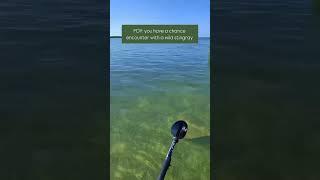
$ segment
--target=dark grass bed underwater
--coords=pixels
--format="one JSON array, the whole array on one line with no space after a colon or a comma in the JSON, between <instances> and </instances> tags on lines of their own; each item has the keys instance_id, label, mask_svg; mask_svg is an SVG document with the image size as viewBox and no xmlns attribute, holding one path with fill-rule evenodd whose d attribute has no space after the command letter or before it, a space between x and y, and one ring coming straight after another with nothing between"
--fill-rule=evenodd
<instances>
[{"instance_id":1,"label":"dark grass bed underwater","mask_svg":"<svg viewBox=\"0 0 320 180\"><path fill-rule=\"evenodd\" d=\"M184 179L210 179L210 147L209 143L210 135L210 101L209 66L208 59L210 38L200 38L199 44L122 44L120 38L111 38L111 45L111 134L111 159L111 179L133 180L138 179L156 179L172 139L170 131L171 126L177 119L185 119L189 125L189 131L185 139L178 143L173 156L172 163L165 179Z\"/></svg>"}]
</instances>

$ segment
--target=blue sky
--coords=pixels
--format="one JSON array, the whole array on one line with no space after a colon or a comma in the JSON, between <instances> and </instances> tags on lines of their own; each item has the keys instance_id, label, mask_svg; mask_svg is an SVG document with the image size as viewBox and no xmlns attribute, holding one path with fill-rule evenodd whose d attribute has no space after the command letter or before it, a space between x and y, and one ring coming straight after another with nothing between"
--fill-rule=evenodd
<instances>
[{"instance_id":1,"label":"blue sky","mask_svg":"<svg viewBox=\"0 0 320 180\"><path fill-rule=\"evenodd\" d=\"M199 24L199 37L209 37L210 33L210 0L111 0L110 11L110 36L117 36L121 35L121 25L124 24Z\"/></svg>"}]
</instances>

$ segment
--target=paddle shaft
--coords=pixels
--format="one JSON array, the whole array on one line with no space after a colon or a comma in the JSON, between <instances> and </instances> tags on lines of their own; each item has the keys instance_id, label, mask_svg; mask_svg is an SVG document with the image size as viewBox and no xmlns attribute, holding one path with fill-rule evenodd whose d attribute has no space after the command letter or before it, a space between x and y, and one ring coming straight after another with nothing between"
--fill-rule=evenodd
<instances>
[{"instance_id":1,"label":"paddle shaft","mask_svg":"<svg viewBox=\"0 0 320 180\"><path fill-rule=\"evenodd\" d=\"M166 173L169 167L171 162L171 158L174 148L176 144L177 142L178 144L178 139L176 138L174 138L172 142L168 152L164 161L162 167L160 174L157 179L158 180L164 180Z\"/></svg>"}]
</instances>

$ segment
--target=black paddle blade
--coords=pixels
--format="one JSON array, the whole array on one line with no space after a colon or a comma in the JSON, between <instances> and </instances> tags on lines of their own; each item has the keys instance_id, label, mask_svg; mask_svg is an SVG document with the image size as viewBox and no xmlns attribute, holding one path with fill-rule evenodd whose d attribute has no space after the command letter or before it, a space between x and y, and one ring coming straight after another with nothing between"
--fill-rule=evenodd
<instances>
[{"instance_id":1,"label":"black paddle blade","mask_svg":"<svg viewBox=\"0 0 320 180\"><path fill-rule=\"evenodd\" d=\"M173 124L171 128L171 132L173 136L179 139L183 139L185 136L186 135L188 126L186 122L182 120L178 120L180 121L177 121Z\"/></svg>"}]
</instances>

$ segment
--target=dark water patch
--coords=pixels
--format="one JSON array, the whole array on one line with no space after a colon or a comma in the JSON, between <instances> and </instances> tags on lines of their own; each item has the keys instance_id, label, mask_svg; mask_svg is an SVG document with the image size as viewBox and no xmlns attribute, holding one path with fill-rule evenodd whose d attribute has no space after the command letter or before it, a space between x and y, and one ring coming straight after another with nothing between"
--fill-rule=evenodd
<instances>
[{"instance_id":1,"label":"dark water patch","mask_svg":"<svg viewBox=\"0 0 320 180\"><path fill-rule=\"evenodd\" d=\"M188 139L186 140L196 144L203 146L210 146L210 136L200 136L202 137L190 138L192 139Z\"/></svg>"},{"instance_id":2,"label":"dark water patch","mask_svg":"<svg viewBox=\"0 0 320 180\"><path fill-rule=\"evenodd\" d=\"M0 97L1 129L1 158L0 179L103 179L105 175L104 163L105 157L105 150L103 146L106 142L106 136L105 97L104 87L105 81L103 69L107 54L105 44L105 18L104 14L106 6L102 3L81 1L73 2L69 1L33 2L19 1L0 2L0 54L1 64L0 69L1 93Z\"/></svg>"},{"instance_id":3,"label":"dark water patch","mask_svg":"<svg viewBox=\"0 0 320 180\"><path fill-rule=\"evenodd\" d=\"M319 39L319 18L313 14L311 1L256 1L242 2L222 1L216 3L215 22L217 42L214 61L217 65L216 72L215 106L214 129L215 134L213 147L214 151L214 166L216 170L216 179L312 179L320 176L315 167L319 157L317 153L320 147L313 139L320 136L315 129L320 126L316 119L319 115L318 92L320 87L316 82L319 75L319 53L316 43Z\"/></svg>"}]
</instances>

